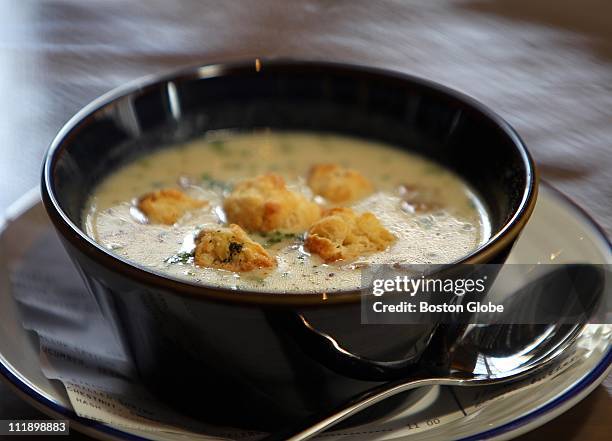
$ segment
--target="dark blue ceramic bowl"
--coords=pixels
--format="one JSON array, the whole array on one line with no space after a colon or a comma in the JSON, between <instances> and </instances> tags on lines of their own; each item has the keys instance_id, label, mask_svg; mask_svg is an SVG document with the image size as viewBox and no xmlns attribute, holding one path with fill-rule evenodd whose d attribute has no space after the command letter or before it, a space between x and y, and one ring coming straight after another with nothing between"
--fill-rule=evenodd
<instances>
[{"instance_id":1,"label":"dark blue ceramic bowl","mask_svg":"<svg viewBox=\"0 0 612 441\"><path fill-rule=\"evenodd\" d=\"M489 211L494 233L488 242L463 259L462 263L502 262L533 211L536 195L536 177L533 162L517 134L503 120L473 100L437 84L403 74L362 67L331 63L264 60L258 70L253 62L196 67L166 76L146 79L101 97L75 116L58 134L47 154L42 181L43 202L65 246L116 331L129 345L141 376L155 393L177 406L210 421L242 427L271 429L325 408L380 381L408 372L425 351L438 325L361 326L359 292L344 292L327 296L320 294L272 294L257 292L234 292L174 279L126 261L93 241L81 230L83 205L96 184L119 166L157 148L204 134L208 130L232 128L244 130L265 127L284 130L329 131L377 140L424 155L456 171L478 190ZM300 317L304 317L319 330L326 333L347 352L337 351L301 327Z\"/></svg>"}]
</instances>

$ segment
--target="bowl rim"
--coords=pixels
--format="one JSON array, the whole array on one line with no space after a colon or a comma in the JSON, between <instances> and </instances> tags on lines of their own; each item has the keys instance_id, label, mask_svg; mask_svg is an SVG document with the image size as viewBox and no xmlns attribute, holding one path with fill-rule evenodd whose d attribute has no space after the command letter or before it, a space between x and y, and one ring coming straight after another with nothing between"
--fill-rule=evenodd
<instances>
[{"instance_id":1,"label":"bowl rim","mask_svg":"<svg viewBox=\"0 0 612 441\"><path fill-rule=\"evenodd\" d=\"M113 89L90 102L65 123L54 138L45 154L41 179L42 199L47 212L60 236L88 257L112 272L137 281L155 289L164 289L176 295L210 300L218 302L251 305L306 307L360 302L362 294L360 290L326 292L298 292L280 293L245 290L234 290L193 282L156 272L113 253L96 242L71 220L61 207L56 197L53 182L53 170L60 154L78 129L88 124L97 112L126 96L141 93L169 82L211 78L256 71L263 69L295 69L306 68L374 76L385 80L404 81L457 100L489 120L509 138L522 159L526 182L519 205L510 218L487 241L467 255L451 263L451 265L484 263L491 257L512 244L526 224L535 206L539 179L538 171L532 158L521 138L509 124L492 110L468 95L427 79L402 72L350 63L286 58L256 59L249 61L240 61L194 65L164 73L144 76Z\"/></svg>"}]
</instances>

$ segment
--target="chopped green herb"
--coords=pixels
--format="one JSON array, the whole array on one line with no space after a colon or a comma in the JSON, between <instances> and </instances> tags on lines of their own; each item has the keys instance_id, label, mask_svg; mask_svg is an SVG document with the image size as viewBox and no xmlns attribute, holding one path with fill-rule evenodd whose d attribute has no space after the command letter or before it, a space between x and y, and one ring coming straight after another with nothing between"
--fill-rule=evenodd
<instances>
[{"instance_id":1,"label":"chopped green herb","mask_svg":"<svg viewBox=\"0 0 612 441\"><path fill-rule=\"evenodd\" d=\"M261 233L262 237L267 238L265 245L270 246L279 243L285 239L289 239L296 238L296 235L292 233L285 233L278 231L274 231L269 233Z\"/></svg>"},{"instance_id":2,"label":"chopped green herb","mask_svg":"<svg viewBox=\"0 0 612 441\"><path fill-rule=\"evenodd\" d=\"M224 141L220 140L212 140L214 141L210 141L211 148L216 152L220 154L221 154L226 152L225 143Z\"/></svg>"},{"instance_id":3,"label":"chopped green herb","mask_svg":"<svg viewBox=\"0 0 612 441\"><path fill-rule=\"evenodd\" d=\"M231 254L232 253L240 253L244 245L236 242L230 242L229 249Z\"/></svg>"},{"instance_id":4,"label":"chopped green herb","mask_svg":"<svg viewBox=\"0 0 612 441\"><path fill-rule=\"evenodd\" d=\"M223 263L228 263L232 261L235 256L241 252L243 248L243 244L236 242L230 242L229 247L228 246L229 253L228 257L223 260Z\"/></svg>"},{"instance_id":5,"label":"chopped green herb","mask_svg":"<svg viewBox=\"0 0 612 441\"><path fill-rule=\"evenodd\" d=\"M174 264L186 264L193 263L194 256L194 252L180 252L164 260L165 263Z\"/></svg>"}]
</instances>

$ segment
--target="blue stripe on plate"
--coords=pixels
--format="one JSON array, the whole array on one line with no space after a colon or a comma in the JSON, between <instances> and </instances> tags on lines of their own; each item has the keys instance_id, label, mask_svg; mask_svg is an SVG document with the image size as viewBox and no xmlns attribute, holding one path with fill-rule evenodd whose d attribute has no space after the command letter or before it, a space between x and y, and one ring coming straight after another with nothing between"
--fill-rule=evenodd
<instances>
[{"instance_id":1,"label":"blue stripe on plate","mask_svg":"<svg viewBox=\"0 0 612 441\"><path fill-rule=\"evenodd\" d=\"M486 439L498 436L507 432L515 430L541 416L551 411L560 405L578 394L598 379L612 363L612 347L597 366L573 387L546 405L528 414L502 426L461 439L460 441L472 441ZM39 403L85 426L125 440L148 441L148 439L116 429L104 424L80 417L70 410L50 400L31 388L11 372L7 367L0 363L0 373L19 389Z\"/></svg>"}]
</instances>

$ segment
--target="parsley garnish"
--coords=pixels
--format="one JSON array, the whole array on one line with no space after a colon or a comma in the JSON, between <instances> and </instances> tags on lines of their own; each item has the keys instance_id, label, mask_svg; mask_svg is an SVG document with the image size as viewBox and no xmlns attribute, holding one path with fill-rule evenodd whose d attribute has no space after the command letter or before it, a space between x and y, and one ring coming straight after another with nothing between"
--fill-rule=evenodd
<instances>
[{"instance_id":1,"label":"parsley garnish","mask_svg":"<svg viewBox=\"0 0 612 441\"><path fill-rule=\"evenodd\" d=\"M225 142L221 140L213 140L209 142L213 150L218 153L221 154L226 152L225 146Z\"/></svg>"},{"instance_id":2,"label":"parsley garnish","mask_svg":"<svg viewBox=\"0 0 612 441\"><path fill-rule=\"evenodd\" d=\"M223 260L223 263L228 263L232 261L235 256L241 252L243 248L243 244L236 242L230 242L229 245L228 249L229 253L228 257Z\"/></svg>"},{"instance_id":3,"label":"parsley garnish","mask_svg":"<svg viewBox=\"0 0 612 441\"><path fill-rule=\"evenodd\" d=\"M262 237L267 238L265 245L270 246L281 242L286 239L292 239L297 237L296 234L290 233L285 233L278 231L274 231L269 233L261 233Z\"/></svg>"},{"instance_id":4,"label":"parsley garnish","mask_svg":"<svg viewBox=\"0 0 612 441\"><path fill-rule=\"evenodd\" d=\"M180 252L164 260L165 263L174 264L186 264L193 263L194 256L194 252Z\"/></svg>"}]
</instances>

